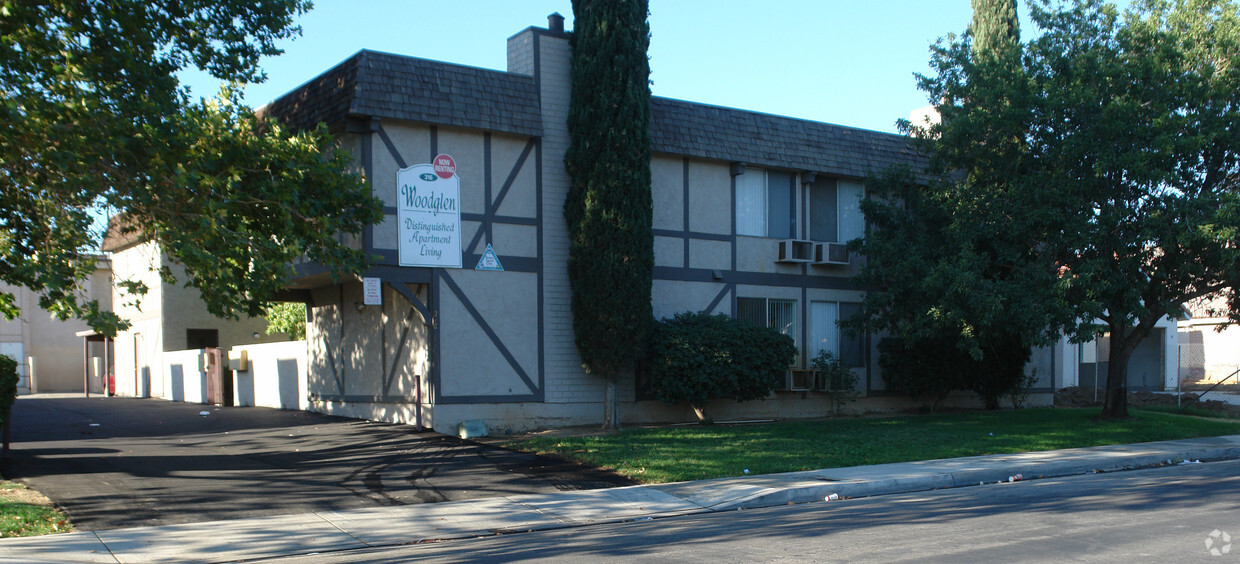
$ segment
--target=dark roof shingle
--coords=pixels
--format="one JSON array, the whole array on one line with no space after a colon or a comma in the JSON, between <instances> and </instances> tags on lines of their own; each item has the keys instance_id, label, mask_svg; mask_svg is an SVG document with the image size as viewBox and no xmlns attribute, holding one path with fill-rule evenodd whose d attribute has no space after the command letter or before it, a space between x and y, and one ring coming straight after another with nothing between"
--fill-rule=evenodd
<instances>
[{"instance_id":1,"label":"dark roof shingle","mask_svg":"<svg viewBox=\"0 0 1240 564\"><path fill-rule=\"evenodd\" d=\"M335 123L351 116L373 116L534 136L543 135L540 102L535 80L530 76L363 50L275 101L261 111L295 128L310 128L320 122ZM905 166L920 172L926 169L926 159L906 137L849 127L658 97L651 99L651 134L654 152L817 172L861 179L894 166Z\"/></svg>"},{"instance_id":2,"label":"dark roof shingle","mask_svg":"<svg viewBox=\"0 0 1240 564\"><path fill-rule=\"evenodd\" d=\"M864 178L893 166L906 166L914 170L925 171L926 158L903 136L786 117L658 97L651 99L651 135L654 152L659 152L815 172L854 178Z\"/></svg>"},{"instance_id":3,"label":"dark roof shingle","mask_svg":"<svg viewBox=\"0 0 1240 564\"><path fill-rule=\"evenodd\" d=\"M536 136L542 134L538 94L532 77L417 58L363 50L268 105L262 112L276 117L291 128L309 128L320 122L333 123L351 115L380 117Z\"/></svg>"}]
</instances>

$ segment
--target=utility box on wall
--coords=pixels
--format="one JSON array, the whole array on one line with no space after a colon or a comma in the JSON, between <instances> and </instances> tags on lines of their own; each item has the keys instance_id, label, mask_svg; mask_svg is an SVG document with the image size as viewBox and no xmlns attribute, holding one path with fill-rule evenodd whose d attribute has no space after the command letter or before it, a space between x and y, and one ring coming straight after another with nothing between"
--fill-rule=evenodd
<instances>
[{"instance_id":1,"label":"utility box on wall","mask_svg":"<svg viewBox=\"0 0 1240 564\"><path fill-rule=\"evenodd\" d=\"M248 356L247 351L243 350L238 351L230 351L228 361L228 369L235 371L244 372L248 370Z\"/></svg>"}]
</instances>

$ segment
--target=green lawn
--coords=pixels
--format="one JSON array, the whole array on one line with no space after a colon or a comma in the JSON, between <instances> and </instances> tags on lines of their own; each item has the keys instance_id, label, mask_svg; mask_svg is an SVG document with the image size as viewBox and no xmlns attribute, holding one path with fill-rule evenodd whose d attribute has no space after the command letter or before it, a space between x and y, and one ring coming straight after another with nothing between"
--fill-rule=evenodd
<instances>
[{"instance_id":1,"label":"green lawn","mask_svg":"<svg viewBox=\"0 0 1240 564\"><path fill-rule=\"evenodd\" d=\"M74 529L68 522L66 517L47 503L45 498L20 484L8 481L0 481L0 537L15 537L34 536L58 533L70 532Z\"/></svg>"},{"instance_id":2,"label":"green lawn","mask_svg":"<svg viewBox=\"0 0 1240 564\"><path fill-rule=\"evenodd\" d=\"M1013 411L961 413L880 418L780 422L770 424L693 426L624 430L613 434L571 437L541 437L507 443L508 448L570 457L613 470L644 483L659 483L743 475L744 470L758 474L992 454L1023 452L1235 434L1240 434L1240 422L1132 409L1132 420L1097 422L1098 408L1039 408Z\"/></svg>"}]
</instances>

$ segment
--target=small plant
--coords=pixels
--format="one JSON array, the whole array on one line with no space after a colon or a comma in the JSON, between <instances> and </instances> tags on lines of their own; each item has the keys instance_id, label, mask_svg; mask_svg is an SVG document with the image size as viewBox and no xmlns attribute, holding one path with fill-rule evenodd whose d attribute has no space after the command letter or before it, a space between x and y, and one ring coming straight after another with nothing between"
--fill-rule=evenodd
<instances>
[{"instance_id":1,"label":"small plant","mask_svg":"<svg viewBox=\"0 0 1240 564\"><path fill-rule=\"evenodd\" d=\"M1037 382L1038 378L1036 368L1025 374L1023 374L1010 394L1010 400L1014 410L1023 408L1028 399L1029 392Z\"/></svg>"},{"instance_id":2,"label":"small plant","mask_svg":"<svg viewBox=\"0 0 1240 564\"><path fill-rule=\"evenodd\" d=\"M831 352L822 349L811 362L823 384L822 391L828 395L830 403L830 409L832 416L838 416L840 409L846 404L855 400L858 378L853 371Z\"/></svg>"}]
</instances>

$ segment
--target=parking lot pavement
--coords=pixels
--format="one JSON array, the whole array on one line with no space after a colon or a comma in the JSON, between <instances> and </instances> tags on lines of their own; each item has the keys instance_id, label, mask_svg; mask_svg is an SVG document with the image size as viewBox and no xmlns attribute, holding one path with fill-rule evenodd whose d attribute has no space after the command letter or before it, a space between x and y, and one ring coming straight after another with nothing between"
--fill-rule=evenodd
<instances>
[{"instance_id":1,"label":"parking lot pavement","mask_svg":"<svg viewBox=\"0 0 1240 564\"><path fill-rule=\"evenodd\" d=\"M519 453L431 432L416 432L413 427L340 418L305 412L246 407L217 407L149 399L35 395L20 397L13 408L10 458L0 466L6 478L19 480L44 493L68 513L78 530L97 530L365 508L623 486L634 483L612 473L555 458Z\"/></svg>"}]
</instances>

